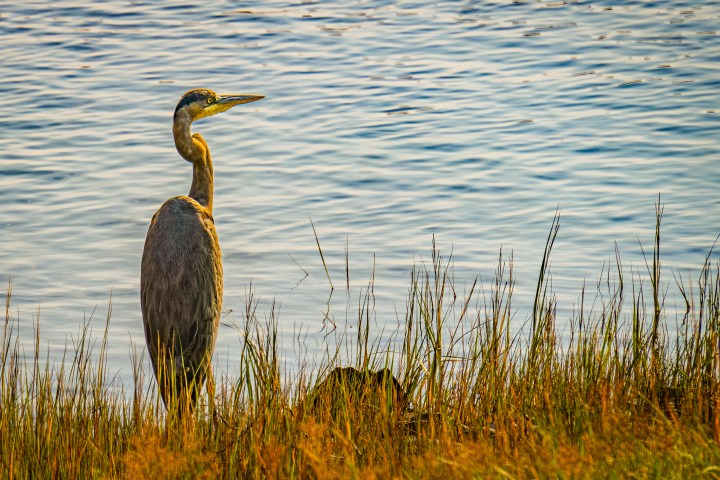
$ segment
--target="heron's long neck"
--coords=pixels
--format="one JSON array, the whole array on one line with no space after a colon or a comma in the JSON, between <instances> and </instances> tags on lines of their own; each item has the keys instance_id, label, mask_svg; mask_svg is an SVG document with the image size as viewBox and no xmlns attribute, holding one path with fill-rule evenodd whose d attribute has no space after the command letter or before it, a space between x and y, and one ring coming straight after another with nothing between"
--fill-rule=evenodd
<instances>
[{"instance_id":1,"label":"heron's long neck","mask_svg":"<svg viewBox=\"0 0 720 480\"><path fill-rule=\"evenodd\" d=\"M208 146L202 137L198 134L192 135L190 130L191 120L188 115L180 114L176 116L173 127L173 131L176 148L182 157L193 164L193 177L191 187L188 196L194 199L200 204L207 208L210 214L212 214L213 199L213 167Z\"/></svg>"}]
</instances>

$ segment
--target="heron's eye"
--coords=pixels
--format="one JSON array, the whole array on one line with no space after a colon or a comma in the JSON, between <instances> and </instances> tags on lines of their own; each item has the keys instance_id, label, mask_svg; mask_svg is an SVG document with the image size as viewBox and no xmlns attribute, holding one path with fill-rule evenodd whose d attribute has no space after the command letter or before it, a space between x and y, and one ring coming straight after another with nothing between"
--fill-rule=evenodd
<instances>
[{"instance_id":1,"label":"heron's eye","mask_svg":"<svg viewBox=\"0 0 720 480\"><path fill-rule=\"evenodd\" d=\"M207 99L207 103L209 104L213 103L213 98L211 97Z\"/></svg>"}]
</instances>

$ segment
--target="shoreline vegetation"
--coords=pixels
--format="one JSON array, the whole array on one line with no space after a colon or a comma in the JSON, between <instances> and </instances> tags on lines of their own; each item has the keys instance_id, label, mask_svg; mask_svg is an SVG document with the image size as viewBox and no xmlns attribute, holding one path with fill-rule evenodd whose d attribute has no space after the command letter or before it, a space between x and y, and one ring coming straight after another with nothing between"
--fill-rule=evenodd
<instances>
[{"instance_id":1,"label":"shoreline vegetation","mask_svg":"<svg viewBox=\"0 0 720 480\"><path fill-rule=\"evenodd\" d=\"M241 364L237 378L217 378L204 392L192 417L167 416L151 377L144 376L143 358L133 358L134 385L119 385L107 370L107 327L100 341L92 337L86 324L83 335L67 348L66 361L50 365L40 348L39 325L35 326L34 352L29 355L21 348L8 287L0 352L0 478L338 478L468 478L720 478L720 264L709 251L694 285L677 284L685 307L670 319L665 307L667 285L660 257L662 207L657 203L654 247L645 253L646 270L625 279L619 253L613 270L592 294L582 290L580 305L571 319L559 318L550 282L550 256L559 226L559 216L552 223L538 277L535 300L524 329L512 330L513 262L500 254L493 282L460 295L453 287L452 258L444 258L433 244L432 261L413 267L401 329L387 342L375 340L377 332L371 331L371 281L358 305L357 332L340 334L337 345L326 344L327 355L315 369L303 364L291 375L280 362L275 308L263 316L256 313L257 301L249 293L241 331Z\"/></svg>"}]
</instances>

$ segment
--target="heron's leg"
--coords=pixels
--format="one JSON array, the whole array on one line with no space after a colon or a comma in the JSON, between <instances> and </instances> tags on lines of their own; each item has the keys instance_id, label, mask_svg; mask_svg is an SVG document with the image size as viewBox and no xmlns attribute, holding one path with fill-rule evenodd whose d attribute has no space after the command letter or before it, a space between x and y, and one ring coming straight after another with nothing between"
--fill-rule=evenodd
<instances>
[{"instance_id":1,"label":"heron's leg","mask_svg":"<svg viewBox=\"0 0 720 480\"><path fill-rule=\"evenodd\" d=\"M215 395L216 391L215 389L216 385L215 383L213 371L212 364L209 364L207 370L207 383L206 381L208 400L209 408L212 420L213 426L217 428L217 419L216 412Z\"/></svg>"}]
</instances>

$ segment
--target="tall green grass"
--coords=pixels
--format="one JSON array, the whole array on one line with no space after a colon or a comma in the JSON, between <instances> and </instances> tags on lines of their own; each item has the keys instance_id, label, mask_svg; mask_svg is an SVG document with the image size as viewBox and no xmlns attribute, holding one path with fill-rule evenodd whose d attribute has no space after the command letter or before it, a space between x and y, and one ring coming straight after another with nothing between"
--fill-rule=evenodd
<instances>
[{"instance_id":1,"label":"tall green grass","mask_svg":"<svg viewBox=\"0 0 720 480\"><path fill-rule=\"evenodd\" d=\"M192 418L167 415L150 378L145 378L142 358L133 358L134 385L124 386L107 372L107 328L100 339L93 338L87 324L78 339L67 347L65 361L52 364L40 349L40 323L35 323L34 351L28 354L21 347L8 287L0 356L0 472L3 478L565 478L720 478L720 267L709 252L694 285L678 284L685 308L677 319L667 313L660 250L662 210L658 205L654 247L646 256L646 270L627 279L618 253L614 272L606 272L596 292L582 291L580 305L571 319L557 318L557 302L549 283L550 259L560 220L555 218L548 236L526 329L513 326L513 264L501 253L492 283L484 286L476 282L462 294L454 288L451 258L444 257L434 244L429 262L416 265L411 272L403 327L387 341L378 341L371 322L371 283L358 304L356 336L341 332L320 363L309 359L291 371L282 364L275 307L259 315L257 301L250 292L240 326L241 371L234 378L220 377L203 397ZM352 366L362 373L390 369L411 403L399 402L392 376L371 374L331 382L335 366Z\"/></svg>"}]
</instances>

